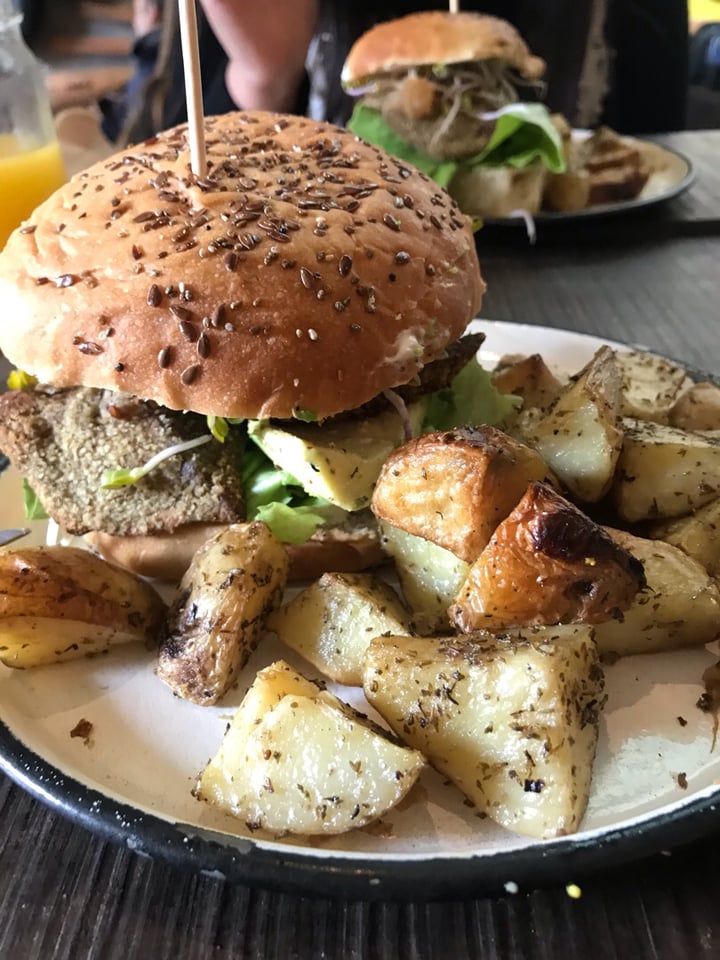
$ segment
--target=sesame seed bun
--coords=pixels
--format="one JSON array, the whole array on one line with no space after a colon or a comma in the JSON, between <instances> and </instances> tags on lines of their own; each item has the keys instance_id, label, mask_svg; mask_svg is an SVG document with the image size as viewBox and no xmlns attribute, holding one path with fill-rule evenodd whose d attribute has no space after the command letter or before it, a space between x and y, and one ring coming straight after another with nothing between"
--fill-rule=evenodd
<instances>
[{"instance_id":1,"label":"sesame seed bun","mask_svg":"<svg viewBox=\"0 0 720 960\"><path fill-rule=\"evenodd\" d=\"M533 55L515 28L505 20L491 16L471 12L451 13L444 11L425 11L411 14L401 18L380 23L361 36L351 48L342 71L342 81L345 85L361 83L375 75L414 66L458 63L493 59L507 63L526 79L538 79L545 71L545 61Z\"/></svg>"},{"instance_id":2,"label":"sesame seed bun","mask_svg":"<svg viewBox=\"0 0 720 960\"><path fill-rule=\"evenodd\" d=\"M426 176L336 127L299 117L247 112L206 119L208 174L200 180L190 172L186 127L180 126L94 165L53 194L10 239L0 257L0 349L17 366L54 386L90 386L124 391L172 408L226 417L290 417L302 410L323 418L361 405L384 390L408 381L459 336L480 307L483 290L470 223L450 197Z\"/></svg>"}]
</instances>

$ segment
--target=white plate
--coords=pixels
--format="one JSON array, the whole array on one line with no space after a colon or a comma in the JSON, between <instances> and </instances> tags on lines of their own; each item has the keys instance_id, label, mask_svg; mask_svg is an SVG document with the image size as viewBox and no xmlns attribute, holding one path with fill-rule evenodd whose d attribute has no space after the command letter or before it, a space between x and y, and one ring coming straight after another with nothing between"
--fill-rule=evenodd
<instances>
[{"instance_id":1,"label":"white plate","mask_svg":"<svg viewBox=\"0 0 720 960\"><path fill-rule=\"evenodd\" d=\"M308 892L362 896L430 897L474 894L510 883L531 884L559 878L576 879L584 870L665 847L705 831L716 821L720 756L712 750L713 718L696 708L702 671L717 658L709 648L622 660L607 668L608 704L603 717L590 804L580 832L572 837L538 843L512 834L473 814L457 791L429 771L404 804L377 826L334 838L304 842L293 839L270 841L251 836L243 824L195 800L190 792L197 775L220 744L226 725L256 670L281 655L302 668L303 664L270 636L253 656L238 686L218 707L201 707L176 699L154 675L152 654L135 647L117 648L105 656L27 671L0 668L0 766L27 789L85 825L141 851L235 879ZM472 326L488 334L480 358L489 365L506 352L541 352L558 370L576 371L602 342L596 338L537 327L476 320ZM0 478L0 527L23 526L19 476L10 468ZM69 733L82 718L93 725L89 745ZM334 688L341 697L363 707L365 701L356 690ZM45 523L32 524L34 541L44 542ZM687 775L687 789L677 785L680 773Z\"/></svg>"}]
</instances>

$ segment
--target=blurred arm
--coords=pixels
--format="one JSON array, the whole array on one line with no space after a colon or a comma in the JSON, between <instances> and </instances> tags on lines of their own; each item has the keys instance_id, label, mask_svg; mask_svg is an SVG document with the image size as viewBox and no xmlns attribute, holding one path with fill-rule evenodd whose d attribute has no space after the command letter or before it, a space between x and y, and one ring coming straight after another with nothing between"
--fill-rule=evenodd
<instances>
[{"instance_id":1,"label":"blurred arm","mask_svg":"<svg viewBox=\"0 0 720 960\"><path fill-rule=\"evenodd\" d=\"M261 109L286 112L293 108L303 76L306 53L315 28L318 11L318 0L201 0L208 22L227 55L228 63L225 78L227 89L235 104L243 109Z\"/></svg>"}]
</instances>

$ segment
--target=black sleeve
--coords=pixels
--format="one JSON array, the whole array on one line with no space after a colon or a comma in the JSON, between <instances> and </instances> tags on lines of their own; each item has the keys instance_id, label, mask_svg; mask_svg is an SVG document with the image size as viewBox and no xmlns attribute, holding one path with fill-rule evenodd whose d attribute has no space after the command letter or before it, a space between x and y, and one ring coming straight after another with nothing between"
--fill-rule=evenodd
<instances>
[{"instance_id":1,"label":"black sleeve","mask_svg":"<svg viewBox=\"0 0 720 960\"><path fill-rule=\"evenodd\" d=\"M688 87L688 14L686 0L615 0L611 5L608 27L608 41L616 53L611 82L611 91L606 101L603 121L624 134L646 134L683 129L685 125Z\"/></svg>"}]
</instances>

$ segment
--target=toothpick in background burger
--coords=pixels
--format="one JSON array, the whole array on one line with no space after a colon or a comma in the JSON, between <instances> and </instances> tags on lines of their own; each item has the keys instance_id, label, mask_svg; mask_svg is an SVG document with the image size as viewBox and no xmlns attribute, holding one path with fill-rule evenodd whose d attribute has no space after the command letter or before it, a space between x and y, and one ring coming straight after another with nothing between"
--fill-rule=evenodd
<instances>
[{"instance_id":1,"label":"toothpick in background burger","mask_svg":"<svg viewBox=\"0 0 720 960\"><path fill-rule=\"evenodd\" d=\"M503 19L471 12L425 11L378 24L360 37L351 49L341 74L345 91L359 97L348 126L360 136L419 168L450 192L464 212L474 217L504 217L519 210L533 214L539 211L546 172L560 173L565 164L561 137L546 107L541 102L520 102L518 89L533 91L536 100L542 93L545 62L532 54L514 27Z\"/></svg>"},{"instance_id":2,"label":"toothpick in background burger","mask_svg":"<svg viewBox=\"0 0 720 960\"><path fill-rule=\"evenodd\" d=\"M0 446L25 478L29 515L45 511L68 533L88 536L99 551L139 572L172 580L181 576L196 548L221 525L247 518L264 520L290 548L296 576L364 567L380 560L378 538L367 506L382 460L411 432L498 417L491 404L498 399L474 358L482 337L461 337L480 305L484 288L469 222L446 192L417 170L339 128L303 118L261 113L238 113L206 119L207 175L201 179L191 172L186 127L178 127L90 167L54 194L10 238L0 257L0 348L16 367L12 390L0 397Z\"/></svg>"}]
</instances>

